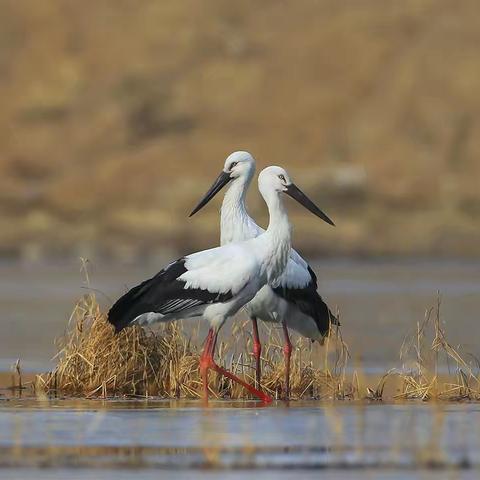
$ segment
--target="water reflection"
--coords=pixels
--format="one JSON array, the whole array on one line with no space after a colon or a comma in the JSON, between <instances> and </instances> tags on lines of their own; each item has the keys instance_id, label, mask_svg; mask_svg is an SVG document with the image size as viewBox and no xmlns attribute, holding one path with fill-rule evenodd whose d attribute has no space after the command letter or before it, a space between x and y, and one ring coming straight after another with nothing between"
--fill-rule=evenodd
<instances>
[{"instance_id":1,"label":"water reflection","mask_svg":"<svg viewBox=\"0 0 480 480\"><path fill-rule=\"evenodd\" d=\"M53 402L49 404L18 400L1 403L0 408L0 465L27 465L106 466L113 468L119 462L144 468L254 468L375 468L452 467L473 468L480 467L480 406L476 404L404 404L375 405L332 403L299 402L289 408L260 408L241 402L203 409L200 402L184 402L171 409L172 402Z\"/></svg>"}]
</instances>

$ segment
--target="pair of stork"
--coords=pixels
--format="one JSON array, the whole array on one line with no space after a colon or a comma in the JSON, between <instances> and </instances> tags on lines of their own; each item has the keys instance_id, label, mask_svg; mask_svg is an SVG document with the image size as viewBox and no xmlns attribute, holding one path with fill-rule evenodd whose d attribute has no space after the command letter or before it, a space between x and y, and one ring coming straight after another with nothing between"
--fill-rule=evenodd
<instances>
[{"instance_id":1,"label":"pair of stork","mask_svg":"<svg viewBox=\"0 0 480 480\"><path fill-rule=\"evenodd\" d=\"M273 400L261 390L261 348L257 320L281 323L285 339L284 350L286 366L286 399L289 395L289 376L292 347L288 332L289 328L313 340L320 340L329 333L331 323L336 323L336 319L318 293L316 275L306 262L291 246L291 228L282 198L283 192L293 198L318 217L330 224L335 225L292 181L285 169L275 166L266 167L259 175L258 188L268 207L269 221L267 230L262 230L248 214L245 203L246 193L255 173L255 160L251 154L242 151L232 153L226 160L222 171L211 187L189 216L196 214L225 186L229 185L221 210L221 246L187 255L171 263L152 278L131 289L116 302L109 311L108 318L117 332L134 323L141 325L172 321L182 318L203 317L210 326L200 360L200 367L205 399L208 399L208 371L212 369L240 384L263 402L268 403ZM256 386L252 386L215 363L214 356L218 332L227 319L236 314L244 306L253 323L253 351L256 361Z\"/></svg>"}]
</instances>

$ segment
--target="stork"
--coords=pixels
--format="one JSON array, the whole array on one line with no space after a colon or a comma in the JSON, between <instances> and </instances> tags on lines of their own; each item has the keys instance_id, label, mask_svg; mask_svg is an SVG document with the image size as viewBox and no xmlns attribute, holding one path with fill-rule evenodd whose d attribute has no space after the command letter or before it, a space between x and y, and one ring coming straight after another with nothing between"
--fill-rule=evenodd
<instances>
[{"instance_id":1,"label":"stork","mask_svg":"<svg viewBox=\"0 0 480 480\"><path fill-rule=\"evenodd\" d=\"M291 181L286 171L279 167L272 166L265 169L260 173L258 181L259 190L267 205L270 219L267 230L254 238L187 255L171 263L156 275L130 290L113 305L108 314L108 320L114 325L117 332L134 323L141 325L172 321L182 318L201 317L209 323L209 330L200 360L200 368L205 399L208 399L208 373L211 369L240 384L263 402L272 402L270 397L216 364L214 358L218 332L227 319L255 297L258 291L266 284L277 285L287 264L291 248L290 225L281 196L283 191L323 219L325 215Z\"/></svg>"},{"instance_id":2,"label":"stork","mask_svg":"<svg viewBox=\"0 0 480 480\"><path fill-rule=\"evenodd\" d=\"M284 337L285 375L285 394L288 399L290 392L290 360L292 349L288 328L292 329L304 336L313 340L322 340L329 332L331 323L339 323L317 291L317 278L308 263L292 248L285 272L280 278L277 285L267 284L259 292L245 307L253 325L253 352L256 362L256 386L260 385L261 375L261 344L259 336L257 318L267 322L278 322L282 325ZM224 187L229 184L221 209L221 246L233 242L243 241L260 236L265 232L248 214L245 203L246 193L254 175L256 163L254 158L249 152L237 151L227 157L223 170L205 195L189 216L194 215L202 208ZM335 224L323 213L320 217L331 225ZM296 196L296 200L301 200L301 196ZM309 209L318 215L315 209Z\"/></svg>"}]
</instances>

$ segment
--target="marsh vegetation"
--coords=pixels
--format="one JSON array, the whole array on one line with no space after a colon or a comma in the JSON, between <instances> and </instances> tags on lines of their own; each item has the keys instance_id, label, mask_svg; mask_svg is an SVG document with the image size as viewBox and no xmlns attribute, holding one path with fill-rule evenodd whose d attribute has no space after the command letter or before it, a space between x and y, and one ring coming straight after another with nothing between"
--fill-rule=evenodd
<instances>
[{"instance_id":1,"label":"marsh vegetation","mask_svg":"<svg viewBox=\"0 0 480 480\"><path fill-rule=\"evenodd\" d=\"M84 296L76 305L68 324L65 335L57 340L59 350L56 356L57 366L53 371L39 376L31 387L36 391L48 394L85 397L119 397L199 398L201 379L198 365L201 351L200 325L187 329L182 322L164 325L154 331L133 325L116 335L96 301L95 293ZM303 338L297 338L292 359L291 383L292 399L343 400L392 400L407 399L460 401L480 399L480 366L477 358L450 345L441 318L441 300L438 296L436 307L427 308L424 319L418 322L415 330L399 341L399 367L386 370L374 386L375 377L365 375L360 365L350 365L351 353L341 334L341 328L335 325L323 345L315 344ZM247 320L238 320L228 340L219 345L218 356L224 367L249 382L254 383L252 340ZM263 355L264 369L262 388L277 399L283 398L284 360L281 340L278 330L270 328ZM223 399L249 399L247 393L239 386L215 373L210 383L211 392L215 397Z\"/></svg>"}]
</instances>

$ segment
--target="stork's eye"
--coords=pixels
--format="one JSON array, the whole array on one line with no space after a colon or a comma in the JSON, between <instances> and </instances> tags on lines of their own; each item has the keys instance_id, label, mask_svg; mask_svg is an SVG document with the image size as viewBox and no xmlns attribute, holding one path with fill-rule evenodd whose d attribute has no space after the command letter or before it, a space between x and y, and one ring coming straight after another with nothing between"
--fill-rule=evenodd
<instances>
[{"instance_id":1,"label":"stork's eye","mask_svg":"<svg viewBox=\"0 0 480 480\"><path fill-rule=\"evenodd\" d=\"M281 179L284 183L286 181L285 177L282 173L280 176L279 174L280 181Z\"/></svg>"},{"instance_id":2,"label":"stork's eye","mask_svg":"<svg viewBox=\"0 0 480 480\"><path fill-rule=\"evenodd\" d=\"M230 170L234 168L238 163L239 162L233 162L230 166Z\"/></svg>"}]
</instances>

